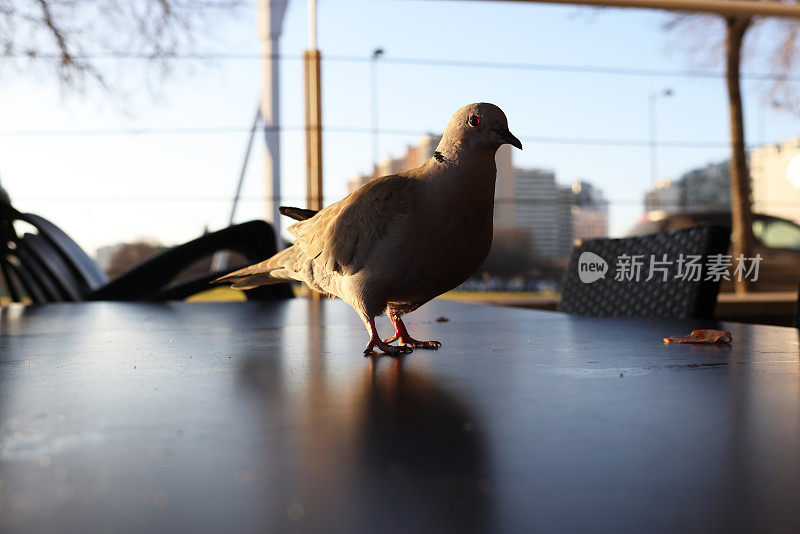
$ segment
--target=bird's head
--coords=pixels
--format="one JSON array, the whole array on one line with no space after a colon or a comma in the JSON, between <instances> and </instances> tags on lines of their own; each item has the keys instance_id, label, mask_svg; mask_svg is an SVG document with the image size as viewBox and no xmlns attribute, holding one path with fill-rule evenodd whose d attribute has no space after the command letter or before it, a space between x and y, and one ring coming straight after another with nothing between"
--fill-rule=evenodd
<instances>
[{"instance_id":1,"label":"bird's head","mask_svg":"<svg viewBox=\"0 0 800 534\"><path fill-rule=\"evenodd\" d=\"M443 146L447 145L456 146L462 150L483 150L490 149L495 150L504 144L509 144L522 150L521 141L509 131L507 119L503 111L495 105L490 103L473 103L461 108L451 117L443 136Z\"/></svg>"}]
</instances>

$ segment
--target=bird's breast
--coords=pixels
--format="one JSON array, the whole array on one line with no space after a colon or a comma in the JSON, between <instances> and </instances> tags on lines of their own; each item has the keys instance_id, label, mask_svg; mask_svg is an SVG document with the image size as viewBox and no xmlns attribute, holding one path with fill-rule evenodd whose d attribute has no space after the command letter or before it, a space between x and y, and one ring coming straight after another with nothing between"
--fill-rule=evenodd
<instances>
[{"instance_id":1,"label":"bird's breast","mask_svg":"<svg viewBox=\"0 0 800 534\"><path fill-rule=\"evenodd\" d=\"M412 302L428 300L459 285L473 274L485 260L491 246L492 236L492 227L491 216L474 212L467 212L417 226L422 229L407 247L403 247L403 258L399 260L404 266L401 276L393 288L394 300L403 300Z\"/></svg>"}]
</instances>

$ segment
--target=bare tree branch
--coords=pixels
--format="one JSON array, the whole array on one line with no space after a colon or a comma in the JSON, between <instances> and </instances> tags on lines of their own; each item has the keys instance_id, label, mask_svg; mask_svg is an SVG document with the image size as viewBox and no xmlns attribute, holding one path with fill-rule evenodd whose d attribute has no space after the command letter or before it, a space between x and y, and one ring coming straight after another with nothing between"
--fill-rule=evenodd
<instances>
[{"instance_id":1,"label":"bare tree branch","mask_svg":"<svg viewBox=\"0 0 800 534\"><path fill-rule=\"evenodd\" d=\"M753 18L747 30L742 52L742 57L745 64L753 58L765 60L774 79L765 89L763 96L775 107L800 115L800 86L789 81L789 76L795 74L800 66L800 21L792 19L775 19ZM677 14L669 17L663 28L673 34L672 46L677 49L682 49L692 62L699 62L706 67L718 65L725 59L725 48L726 30L721 17L711 15ZM795 4L800 3L795 0L763 0ZM755 50L755 44L764 44L763 49Z\"/></svg>"},{"instance_id":2,"label":"bare tree branch","mask_svg":"<svg viewBox=\"0 0 800 534\"><path fill-rule=\"evenodd\" d=\"M162 77L169 74L171 65L169 58L177 53L194 47L196 34L212 21L208 14L227 15L235 13L241 5L242 0L26 0L0 0L0 66L18 61L22 58L28 62L47 62L50 71L64 87L81 90L88 82L93 82L108 90L113 90L107 80L106 73L96 58L88 53L132 54L148 58L151 66L157 68Z\"/></svg>"}]
</instances>

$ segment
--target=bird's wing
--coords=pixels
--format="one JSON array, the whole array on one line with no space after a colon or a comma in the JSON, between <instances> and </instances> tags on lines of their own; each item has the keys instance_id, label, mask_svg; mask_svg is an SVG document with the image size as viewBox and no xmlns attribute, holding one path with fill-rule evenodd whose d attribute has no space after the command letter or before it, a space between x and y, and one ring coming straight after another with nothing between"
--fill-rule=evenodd
<instances>
[{"instance_id":1,"label":"bird's wing","mask_svg":"<svg viewBox=\"0 0 800 534\"><path fill-rule=\"evenodd\" d=\"M297 238L296 243L307 257L311 258L328 272L337 272L348 275L354 274L364 267L366 260L375 244L386 235L391 222L407 216L412 202L412 194L416 181L401 175L391 175L372 180L344 199L322 210L310 219L293 224L287 230Z\"/></svg>"}]
</instances>

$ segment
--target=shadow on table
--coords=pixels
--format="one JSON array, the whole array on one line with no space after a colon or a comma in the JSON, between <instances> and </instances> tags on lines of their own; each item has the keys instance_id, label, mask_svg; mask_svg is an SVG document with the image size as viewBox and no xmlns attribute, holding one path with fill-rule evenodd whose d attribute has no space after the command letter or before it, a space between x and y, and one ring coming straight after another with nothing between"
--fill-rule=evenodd
<instances>
[{"instance_id":1,"label":"shadow on table","mask_svg":"<svg viewBox=\"0 0 800 534\"><path fill-rule=\"evenodd\" d=\"M354 374L333 376L327 373L323 357L313 356L325 347L324 334L320 343L312 342L305 372L309 373L307 389L296 389L292 383L294 368L277 358L249 356L240 368L239 379L262 401L262 411L255 417L264 434L263 463L260 469L263 494L272 508L264 519L268 526L283 531L314 529L330 532L484 532L489 528L492 499L492 478L485 441L475 416L464 402L435 383L420 371L407 369L405 360L388 358L354 359ZM290 428L283 443L275 443L274 425ZM302 510L302 520L292 521L291 515ZM286 495L276 506L274 495ZM285 420L285 413L295 414L293 420ZM281 458L279 466L274 461L275 455Z\"/></svg>"},{"instance_id":2,"label":"shadow on table","mask_svg":"<svg viewBox=\"0 0 800 534\"><path fill-rule=\"evenodd\" d=\"M399 531L412 531L421 524L438 531L478 532L487 529L490 510L491 477L485 444L474 417L465 404L420 372L404 370L404 359L382 360L373 359L369 372L360 385L359 397L363 410L355 428L355 449L360 458L358 462L361 494L356 497L370 503L372 519L376 522L391 516ZM396 510L395 503L404 503L404 510ZM389 368L382 374L378 368L383 365Z\"/></svg>"}]
</instances>

